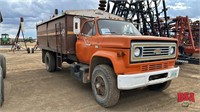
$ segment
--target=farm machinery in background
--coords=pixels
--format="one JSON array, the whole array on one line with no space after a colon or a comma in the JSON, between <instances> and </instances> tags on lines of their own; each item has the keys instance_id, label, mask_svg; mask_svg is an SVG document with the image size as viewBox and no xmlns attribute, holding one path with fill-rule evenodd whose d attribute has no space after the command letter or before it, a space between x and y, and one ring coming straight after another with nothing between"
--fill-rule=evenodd
<instances>
[{"instance_id":1,"label":"farm machinery in background","mask_svg":"<svg viewBox=\"0 0 200 112\"><path fill-rule=\"evenodd\" d=\"M9 39L9 34L8 34L4 33L6 34L1 34L1 41L0 39L1 43L0 44L3 45L11 45L11 42L12 44L10 37Z\"/></svg>"},{"instance_id":2,"label":"farm machinery in background","mask_svg":"<svg viewBox=\"0 0 200 112\"><path fill-rule=\"evenodd\" d=\"M101 10L123 17L126 20L132 22L143 35L149 35L162 37L177 38L179 43L179 55L178 62L186 62L195 64L199 64L200 63L198 58L194 58L190 56L195 53L199 53L200 45L199 38L199 21L191 22L187 16L183 17L179 16L175 18L171 18L167 16L167 12L168 8L166 6L165 0L100 0L99 7L98 9Z\"/></svg>"},{"instance_id":3,"label":"farm machinery in background","mask_svg":"<svg viewBox=\"0 0 200 112\"><path fill-rule=\"evenodd\" d=\"M1 39L0 40L1 42L0 43L1 45L5 45L6 43L6 45L10 43L10 39L8 34L1 34ZM3 18L1 14L1 11L0 13L0 23L3 22Z\"/></svg>"},{"instance_id":4,"label":"farm machinery in background","mask_svg":"<svg viewBox=\"0 0 200 112\"><path fill-rule=\"evenodd\" d=\"M171 34L173 34L172 37L177 38L179 43L179 50L180 54L178 60L180 62L184 62L184 61L195 64L199 64L199 58L194 58L191 56L195 53L199 53L200 51L199 31L200 31L199 29L200 25L199 26L199 21L191 22L188 17L189 16L183 17L179 17L181 16L174 18L170 25L169 26Z\"/></svg>"},{"instance_id":5,"label":"farm machinery in background","mask_svg":"<svg viewBox=\"0 0 200 112\"><path fill-rule=\"evenodd\" d=\"M34 53L35 49L36 50L35 46L34 48L31 48L27 47L27 42L32 42L33 40L31 37L27 38L24 37L24 21L23 17L20 17L20 23L18 31L16 36L12 44L11 51L15 52L13 51L17 50L21 50L22 49L27 51L27 53ZM21 42L24 42L24 46L26 47L22 47L20 44L19 38L20 34L20 31L22 33L23 41Z\"/></svg>"}]
</instances>

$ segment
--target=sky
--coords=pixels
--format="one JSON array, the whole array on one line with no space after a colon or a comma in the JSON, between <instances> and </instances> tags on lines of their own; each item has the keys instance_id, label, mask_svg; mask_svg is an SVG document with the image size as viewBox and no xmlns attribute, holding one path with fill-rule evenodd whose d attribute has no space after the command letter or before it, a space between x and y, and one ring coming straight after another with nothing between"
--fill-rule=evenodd
<instances>
[{"instance_id":1,"label":"sky","mask_svg":"<svg viewBox=\"0 0 200 112\"><path fill-rule=\"evenodd\" d=\"M93 9L97 9L98 7L99 0L0 0L0 10L2 14L4 21L0 25L0 34L4 33L8 33L13 39L16 35L18 30L20 20L20 16L24 18L25 29L24 31L25 37L31 37L36 38L36 24L42 21L43 20L48 20L53 15L54 9L58 8L60 15L63 9L64 10L74 10ZM181 16L188 16L193 20L200 20L200 0L166 0L166 4L169 9L168 10L168 16L172 17Z\"/></svg>"}]
</instances>

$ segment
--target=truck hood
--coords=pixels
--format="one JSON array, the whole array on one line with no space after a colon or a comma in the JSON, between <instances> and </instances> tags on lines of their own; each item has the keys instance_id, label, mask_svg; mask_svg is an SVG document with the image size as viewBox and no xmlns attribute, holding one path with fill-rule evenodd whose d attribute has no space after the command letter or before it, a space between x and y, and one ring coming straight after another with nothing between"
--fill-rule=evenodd
<instances>
[{"instance_id":1,"label":"truck hood","mask_svg":"<svg viewBox=\"0 0 200 112\"><path fill-rule=\"evenodd\" d=\"M150 42L154 41L159 42L160 40L160 42L164 41L169 42L177 42L177 39L164 37L148 36L130 36L122 35L124 36L120 35L104 35L100 37L104 38L102 39L102 43L101 44L103 48L129 48L131 47L131 44L129 44L133 41L137 42L138 41L142 42L147 41L152 41Z\"/></svg>"}]
</instances>

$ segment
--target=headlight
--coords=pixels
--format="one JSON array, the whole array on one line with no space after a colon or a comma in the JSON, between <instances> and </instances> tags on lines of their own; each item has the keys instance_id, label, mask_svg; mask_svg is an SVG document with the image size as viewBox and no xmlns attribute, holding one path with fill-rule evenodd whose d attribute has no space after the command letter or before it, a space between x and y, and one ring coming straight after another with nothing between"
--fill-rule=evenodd
<instances>
[{"instance_id":1,"label":"headlight","mask_svg":"<svg viewBox=\"0 0 200 112\"><path fill-rule=\"evenodd\" d=\"M142 49L140 47L136 47L134 51L134 55L135 57L139 57L140 56L142 52L141 53Z\"/></svg>"},{"instance_id":2,"label":"headlight","mask_svg":"<svg viewBox=\"0 0 200 112\"><path fill-rule=\"evenodd\" d=\"M175 54L175 47L170 47L169 52L170 56L171 55Z\"/></svg>"}]
</instances>

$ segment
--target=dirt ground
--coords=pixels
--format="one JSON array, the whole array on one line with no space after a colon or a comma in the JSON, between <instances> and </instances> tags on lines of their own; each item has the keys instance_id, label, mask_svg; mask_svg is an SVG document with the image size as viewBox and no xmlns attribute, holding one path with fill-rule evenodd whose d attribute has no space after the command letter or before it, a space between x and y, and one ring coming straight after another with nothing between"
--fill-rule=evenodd
<instances>
[{"instance_id":1,"label":"dirt ground","mask_svg":"<svg viewBox=\"0 0 200 112\"><path fill-rule=\"evenodd\" d=\"M138 89L127 91L121 91L121 96L118 104L111 108L104 108L97 104L94 99L91 88L90 84L85 85L81 83L69 75L68 65L65 62L63 70L54 73L50 73L45 70L45 66L41 61L41 51L37 51L33 54L28 54L24 51L18 51L14 53L5 50L1 51L6 56L7 62L7 77L5 80L5 101L3 105L0 109L1 112L25 112L32 111L34 112L45 111L49 112L54 111L58 112L67 111L81 111L85 112L90 111L181 111L200 111L200 72L199 74L200 66L196 65L188 64L180 65L181 68L180 75L177 79L173 80L171 86L163 92L158 92L150 91L146 88ZM177 102L177 92L193 92L195 95L195 103L189 102L189 107L183 107L182 104L184 103Z\"/></svg>"}]
</instances>

